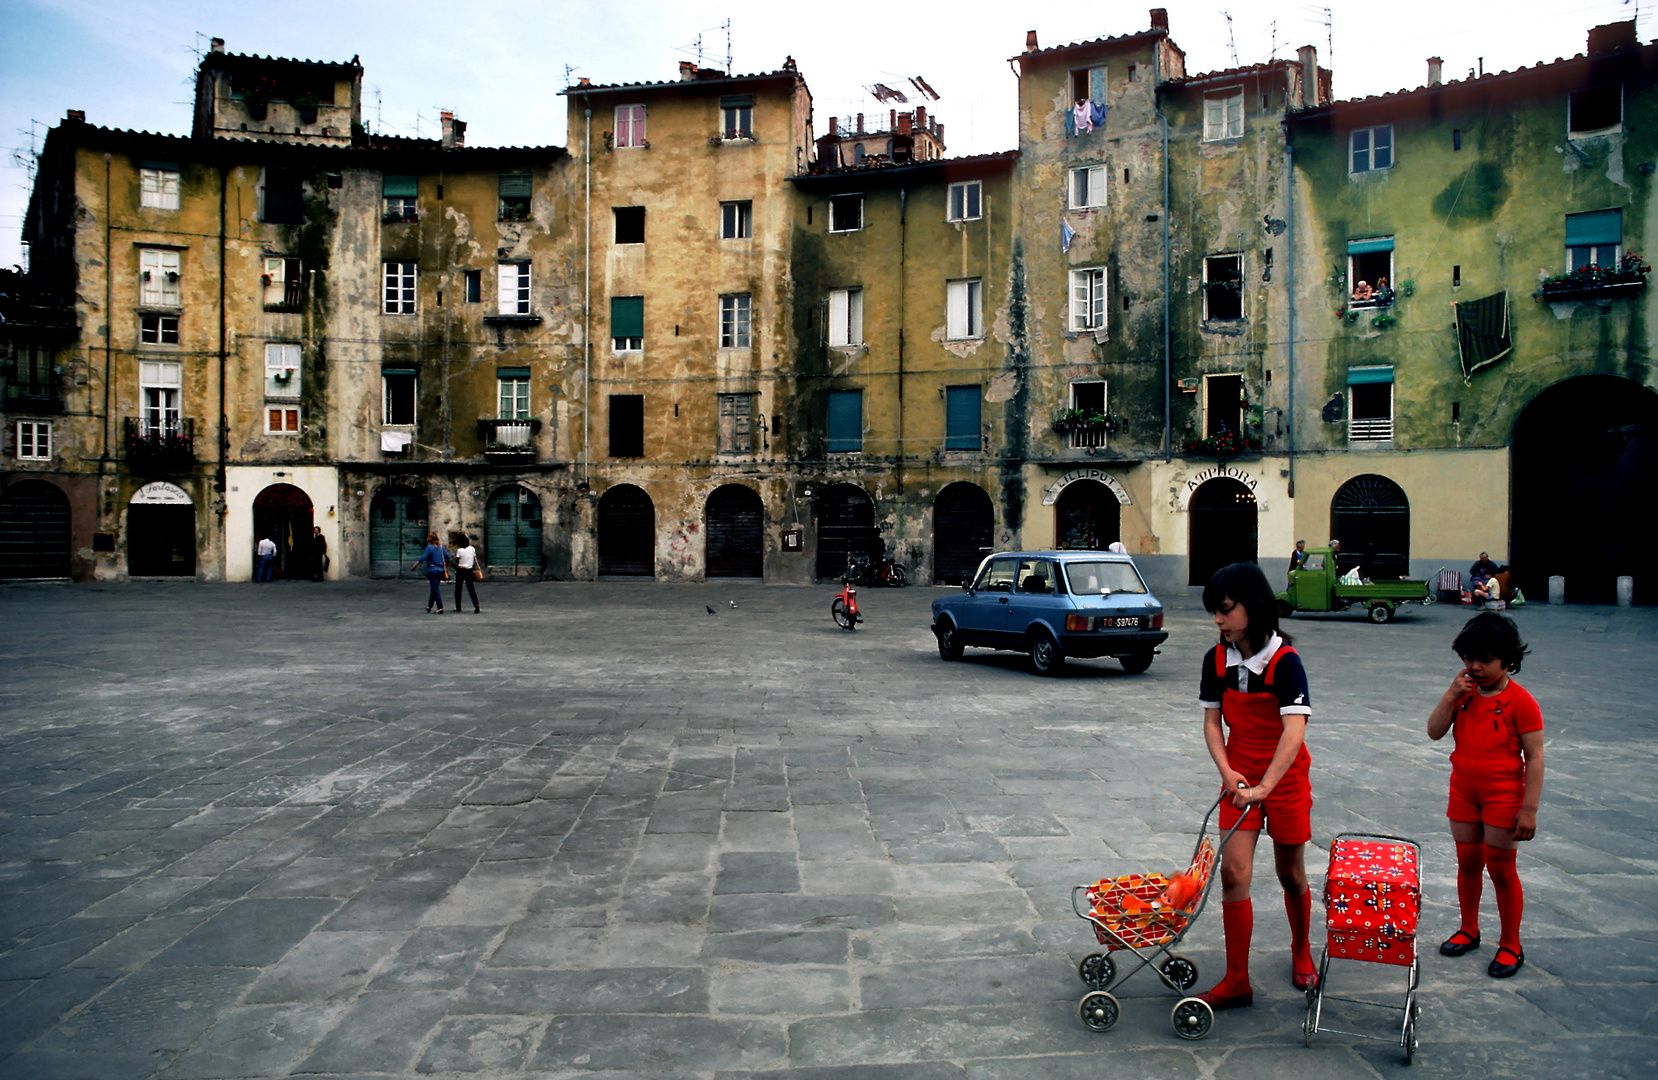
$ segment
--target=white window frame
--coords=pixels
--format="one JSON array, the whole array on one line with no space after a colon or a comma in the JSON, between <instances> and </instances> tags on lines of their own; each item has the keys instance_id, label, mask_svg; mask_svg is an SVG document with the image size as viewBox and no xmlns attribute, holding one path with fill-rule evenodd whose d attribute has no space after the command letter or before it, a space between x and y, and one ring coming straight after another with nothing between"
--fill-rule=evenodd
<instances>
[{"instance_id":1,"label":"white window frame","mask_svg":"<svg viewBox=\"0 0 1658 1080\"><path fill-rule=\"evenodd\" d=\"M531 264L527 262L498 263L498 315L531 315Z\"/></svg>"},{"instance_id":2,"label":"white window frame","mask_svg":"<svg viewBox=\"0 0 1658 1080\"><path fill-rule=\"evenodd\" d=\"M1097 428L1072 428L1069 443L1072 448L1099 448L1107 446L1108 431L1102 426ZM1106 379L1084 379L1070 382L1068 392L1068 407L1076 410L1081 407L1078 402L1078 387L1100 386L1100 412L1107 416L1109 412L1109 390Z\"/></svg>"},{"instance_id":3,"label":"white window frame","mask_svg":"<svg viewBox=\"0 0 1658 1080\"><path fill-rule=\"evenodd\" d=\"M827 333L826 340L829 345L838 347L863 345L862 325L863 321L863 289L859 287L830 289L828 296Z\"/></svg>"},{"instance_id":4,"label":"white window frame","mask_svg":"<svg viewBox=\"0 0 1658 1080\"><path fill-rule=\"evenodd\" d=\"M301 386L301 346L296 343L268 342L265 347L265 395L269 398L287 398L300 396Z\"/></svg>"},{"instance_id":5,"label":"white window frame","mask_svg":"<svg viewBox=\"0 0 1658 1080\"><path fill-rule=\"evenodd\" d=\"M1245 318L1244 307L1242 300L1243 272L1243 252L1221 252L1203 257L1203 321L1240 322ZM1223 319L1217 320L1210 310L1210 265L1212 260L1225 259L1237 259L1238 274L1237 281L1239 288L1239 315L1234 319Z\"/></svg>"},{"instance_id":6,"label":"white window frame","mask_svg":"<svg viewBox=\"0 0 1658 1080\"><path fill-rule=\"evenodd\" d=\"M286 270L291 262L298 272L298 260L281 256L265 256L264 261L264 270L262 281L264 293L262 302L266 308L283 306L287 298Z\"/></svg>"},{"instance_id":7,"label":"white window frame","mask_svg":"<svg viewBox=\"0 0 1658 1080\"><path fill-rule=\"evenodd\" d=\"M646 131L647 109L644 103L617 105L614 110L613 142L614 148L644 148L647 143Z\"/></svg>"},{"instance_id":8,"label":"white window frame","mask_svg":"<svg viewBox=\"0 0 1658 1080\"><path fill-rule=\"evenodd\" d=\"M386 260L383 265L382 313L395 315L416 313L418 293L418 263L413 261Z\"/></svg>"},{"instance_id":9,"label":"white window frame","mask_svg":"<svg viewBox=\"0 0 1658 1080\"><path fill-rule=\"evenodd\" d=\"M1070 270L1069 275L1069 329L1076 332L1097 331L1107 328L1108 305L1107 300L1107 275L1105 267L1087 267Z\"/></svg>"},{"instance_id":10,"label":"white window frame","mask_svg":"<svg viewBox=\"0 0 1658 1080\"><path fill-rule=\"evenodd\" d=\"M1394 434L1397 399L1393 380L1386 382L1388 389L1388 409L1386 418L1373 417L1362 419L1355 418L1353 414L1356 396L1354 392L1356 385L1378 386L1382 383L1349 384L1347 388L1348 423L1348 444L1369 444L1392 441Z\"/></svg>"},{"instance_id":11,"label":"white window frame","mask_svg":"<svg viewBox=\"0 0 1658 1080\"><path fill-rule=\"evenodd\" d=\"M1203 142L1210 142L1242 137L1244 130L1244 92L1242 86L1204 94L1204 115Z\"/></svg>"},{"instance_id":12,"label":"white window frame","mask_svg":"<svg viewBox=\"0 0 1658 1080\"><path fill-rule=\"evenodd\" d=\"M829 200L828 224L830 233L846 233L863 230L864 225L864 196L860 193L831 196ZM846 228L837 228L835 208L837 201L856 200L856 224Z\"/></svg>"},{"instance_id":13,"label":"white window frame","mask_svg":"<svg viewBox=\"0 0 1658 1080\"><path fill-rule=\"evenodd\" d=\"M140 305L146 307L181 308L181 284L182 252L176 249L144 247L139 249L140 263Z\"/></svg>"},{"instance_id":14,"label":"white window frame","mask_svg":"<svg viewBox=\"0 0 1658 1080\"><path fill-rule=\"evenodd\" d=\"M1109 167L1105 165L1090 165L1070 169L1068 206L1072 209L1092 209L1106 206L1108 199L1108 179Z\"/></svg>"},{"instance_id":15,"label":"white window frame","mask_svg":"<svg viewBox=\"0 0 1658 1080\"><path fill-rule=\"evenodd\" d=\"M50 421L32 420L17 420L15 430L15 457L20 460L50 460L52 456L52 425Z\"/></svg>"},{"instance_id":16,"label":"white window frame","mask_svg":"<svg viewBox=\"0 0 1658 1080\"><path fill-rule=\"evenodd\" d=\"M984 336L982 315L982 280L978 278L947 281L946 340L971 340L980 339Z\"/></svg>"},{"instance_id":17,"label":"white window frame","mask_svg":"<svg viewBox=\"0 0 1658 1080\"><path fill-rule=\"evenodd\" d=\"M754 136L753 117L753 104L746 105L722 105L722 135L725 140L752 140Z\"/></svg>"},{"instance_id":18,"label":"white window frame","mask_svg":"<svg viewBox=\"0 0 1658 1080\"><path fill-rule=\"evenodd\" d=\"M265 433L272 435L299 436L303 429L301 407L297 403L267 402L264 410L265 420ZM273 426L272 419L273 413L278 415L281 422ZM292 419L292 426L286 426L287 421Z\"/></svg>"},{"instance_id":19,"label":"white window frame","mask_svg":"<svg viewBox=\"0 0 1658 1080\"><path fill-rule=\"evenodd\" d=\"M1356 175L1369 172L1390 170L1396 162L1396 153L1393 137L1393 125L1387 124L1352 130L1349 135L1349 148L1348 161L1350 173ZM1387 164L1377 165L1378 134L1386 132ZM1362 152L1357 147L1360 135L1365 136L1366 146ZM1361 165L1358 158L1361 153L1365 156Z\"/></svg>"},{"instance_id":20,"label":"white window frame","mask_svg":"<svg viewBox=\"0 0 1658 1080\"><path fill-rule=\"evenodd\" d=\"M142 347L177 347L180 342L180 317L175 314L149 313L139 313L139 342ZM153 322L154 328L154 340L148 340L145 335L150 332L145 324ZM172 341L165 340L168 334L170 321Z\"/></svg>"},{"instance_id":21,"label":"white window frame","mask_svg":"<svg viewBox=\"0 0 1658 1080\"><path fill-rule=\"evenodd\" d=\"M739 293L720 295L720 317L719 348L724 349L746 350L752 348L752 294Z\"/></svg>"},{"instance_id":22,"label":"white window frame","mask_svg":"<svg viewBox=\"0 0 1658 1080\"><path fill-rule=\"evenodd\" d=\"M752 237L752 200L733 200L721 202L721 239L748 239Z\"/></svg>"},{"instance_id":23,"label":"white window frame","mask_svg":"<svg viewBox=\"0 0 1658 1080\"><path fill-rule=\"evenodd\" d=\"M177 434L181 427L182 409L182 364L178 362L141 360L139 364L141 413L140 430L145 436Z\"/></svg>"},{"instance_id":24,"label":"white window frame","mask_svg":"<svg viewBox=\"0 0 1658 1080\"><path fill-rule=\"evenodd\" d=\"M982 181L975 180L950 184L947 193L947 220L954 222L959 221L980 220L983 215L983 202Z\"/></svg>"},{"instance_id":25,"label":"white window frame","mask_svg":"<svg viewBox=\"0 0 1658 1080\"><path fill-rule=\"evenodd\" d=\"M181 207L179 170L145 166L140 168L140 207L167 210L177 210Z\"/></svg>"},{"instance_id":26,"label":"white window frame","mask_svg":"<svg viewBox=\"0 0 1658 1080\"><path fill-rule=\"evenodd\" d=\"M530 377L521 375L497 376L498 400L497 419L526 420L530 418Z\"/></svg>"}]
</instances>

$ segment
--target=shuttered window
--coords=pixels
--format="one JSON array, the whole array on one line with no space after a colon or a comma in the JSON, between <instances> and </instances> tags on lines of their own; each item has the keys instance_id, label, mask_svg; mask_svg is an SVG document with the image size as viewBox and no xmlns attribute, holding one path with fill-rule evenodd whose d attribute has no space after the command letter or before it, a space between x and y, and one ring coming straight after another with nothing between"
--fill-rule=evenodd
<instances>
[{"instance_id":1,"label":"shuttered window","mask_svg":"<svg viewBox=\"0 0 1658 1080\"><path fill-rule=\"evenodd\" d=\"M503 221L526 221L530 215L532 187L532 174L528 172L504 172L499 175L499 219Z\"/></svg>"},{"instance_id":2,"label":"shuttered window","mask_svg":"<svg viewBox=\"0 0 1658 1080\"><path fill-rule=\"evenodd\" d=\"M862 344L863 292L862 288L831 289L828 299L827 341L830 346L844 346Z\"/></svg>"},{"instance_id":3,"label":"shuttered window","mask_svg":"<svg viewBox=\"0 0 1658 1080\"><path fill-rule=\"evenodd\" d=\"M946 388L946 450L979 450L981 446L980 435L982 403L982 388L976 384L967 386L954 386Z\"/></svg>"},{"instance_id":4,"label":"shuttered window","mask_svg":"<svg viewBox=\"0 0 1658 1080\"><path fill-rule=\"evenodd\" d=\"M828 395L826 451L830 453L849 453L862 451L862 433L863 419L861 390L831 390Z\"/></svg>"},{"instance_id":5,"label":"shuttered window","mask_svg":"<svg viewBox=\"0 0 1658 1080\"><path fill-rule=\"evenodd\" d=\"M723 453L752 453L752 428L753 394L724 394L718 396L719 430L718 450Z\"/></svg>"},{"instance_id":6,"label":"shuttered window","mask_svg":"<svg viewBox=\"0 0 1658 1080\"><path fill-rule=\"evenodd\" d=\"M627 297L612 297L611 302L611 333L614 351L642 351L643 329L643 296Z\"/></svg>"}]
</instances>

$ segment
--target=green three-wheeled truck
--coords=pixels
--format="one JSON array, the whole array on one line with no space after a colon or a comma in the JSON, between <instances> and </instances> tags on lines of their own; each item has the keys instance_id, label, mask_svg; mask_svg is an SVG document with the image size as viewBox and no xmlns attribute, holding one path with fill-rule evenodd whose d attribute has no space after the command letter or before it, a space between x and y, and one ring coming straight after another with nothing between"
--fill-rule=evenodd
<instances>
[{"instance_id":1,"label":"green three-wheeled truck","mask_svg":"<svg viewBox=\"0 0 1658 1080\"><path fill-rule=\"evenodd\" d=\"M1315 612L1336 612L1358 605L1364 608L1370 621L1380 624L1391 620L1397 607L1405 602L1431 603L1427 581L1404 579L1349 585L1340 581L1332 548L1308 548L1301 569L1289 572L1289 588L1277 594L1280 616L1288 616L1298 611Z\"/></svg>"}]
</instances>

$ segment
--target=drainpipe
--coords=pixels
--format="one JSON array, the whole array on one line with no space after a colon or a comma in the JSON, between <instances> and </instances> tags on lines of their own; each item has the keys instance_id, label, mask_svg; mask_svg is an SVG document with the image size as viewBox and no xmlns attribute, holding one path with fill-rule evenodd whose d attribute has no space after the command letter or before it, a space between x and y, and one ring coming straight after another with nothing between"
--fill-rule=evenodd
<instances>
[{"instance_id":1,"label":"drainpipe","mask_svg":"<svg viewBox=\"0 0 1658 1080\"><path fill-rule=\"evenodd\" d=\"M1170 251L1171 243L1169 219L1170 197L1170 174L1168 156L1168 123L1160 106L1161 54L1154 48L1154 77L1152 89L1154 97L1154 112L1160 123L1163 179L1162 202L1162 277L1163 336L1164 459L1166 464L1172 460L1171 317L1169 290L1170 286Z\"/></svg>"},{"instance_id":2,"label":"drainpipe","mask_svg":"<svg viewBox=\"0 0 1658 1080\"><path fill-rule=\"evenodd\" d=\"M104 195L105 239L106 245L104 265L106 281L106 302L104 308L105 323L104 334L105 341L104 402L104 433L101 466L109 463L113 419L111 415L111 403L113 367L112 353L113 323L112 315L113 291L111 200L111 155L106 153L104 157L106 174Z\"/></svg>"},{"instance_id":3,"label":"drainpipe","mask_svg":"<svg viewBox=\"0 0 1658 1080\"><path fill-rule=\"evenodd\" d=\"M585 193L584 300L584 421L582 483L590 486L591 401L591 256L591 144L591 106L589 101L585 107L586 133L584 145L585 171L584 189Z\"/></svg>"},{"instance_id":4,"label":"drainpipe","mask_svg":"<svg viewBox=\"0 0 1658 1080\"><path fill-rule=\"evenodd\" d=\"M904 495L905 446L904 437L904 353L905 343L904 324L907 241L907 188L899 190L900 214L899 294L898 298L899 328L897 342L897 450L896 489L898 496Z\"/></svg>"},{"instance_id":5,"label":"drainpipe","mask_svg":"<svg viewBox=\"0 0 1658 1080\"><path fill-rule=\"evenodd\" d=\"M228 365L226 305L227 289L226 258L227 236L226 216L228 177L227 167L220 165L220 185L218 247L219 279L218 286L218 399L217 465L215 475L215 490L221 497L221 525L225 511L222 497L227 490L227 465L226 461L228 445L226 382Z\"/></svg>"},{"instance_id":6,"label":"drainpipe","mask_svg":"<svg viewBox=\"0 0 1658 1080\"><path fill-rule=\"evenodd\" d=\"M1288 482L1287 493L1292 500L1295 496L1294 443L1295 408L1294 404L1295 386L1295 276L1296 254L1294 248L1294 214L1293 143L1286 139L1286 192L1287 206L1286 237L1288 253L1285 284L1287 295L1287 410L1290 418L1286 428Z\"/></svg>"}]
</instances>

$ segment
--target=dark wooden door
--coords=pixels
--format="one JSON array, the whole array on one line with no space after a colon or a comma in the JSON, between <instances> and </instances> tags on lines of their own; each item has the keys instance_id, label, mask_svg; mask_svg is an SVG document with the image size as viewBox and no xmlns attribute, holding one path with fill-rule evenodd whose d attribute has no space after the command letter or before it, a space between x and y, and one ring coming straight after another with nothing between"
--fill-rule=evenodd
<instances>
[{"instance_id":1,"label":"dark wooden door","mask_svg":"<svg viewBox=\"0 0 1658 1080\"><path fill-rule=\"evenodd\" d=\"M600 500L598 515L599 572L602 576L654 577L654 506L648 495L642 490L631 485L619 485L608 490Z\"/></svg>"},{"instance_id":2,"label":"dark wooden door","mask_svg":"<svg viewBox=\"0 0 1658 1080\"><path fill-rule=\"evenodd\" d=\"M1401 487L1388 478L1372 473L1349 479L1336 493L1331 503L1331 536L1342 544L1336 565L1338 572L1345 572L1353 566L1360 566L1362 576L1374 580L1397 579L1409 576L1410 521L1408 500Z\"/></svg>"},{"instance_id":3,"label":"dark wooden door","mask_svg":"<svg viewBox=\"0 0 1658 1080\"><path fill-rule=\"evenodd\" d=\"M710 578L762 578L764 574L764 509L759 495L750 488L734 484L720 487L709 496L706 509L706 576Z\"/></svg>"},{"instance_id":4,"label":"dark wooden door","mask_svg":"<svg viewBox=\"0 0 1658 1080\"><path fill-rule=\"evenodd\" d=\"M28 480L10 485L0 496L0 579L12 580L68 578L70 574L71 545L69 501L66 495L55 485L45 481Z\"/></svg>"},{"instance_id":5,"label":"dark wooden door","mask_svg":"<svg viewBox=\"0 0 1658 1080\"><path fill-rule=\"evenodd\" d=\"M864 554L875 564L885 555L884 542L874 524L874 506L869 496L862 488L847 484L829 487L817 500L817 541L816 576L825 579L838 579L846 568L848 556L853 553Z\"/></svg>"},{"instance_id":6,"label":"dark wooden door","mask_svg":"<svg viewBox=\"0 0 1658 1080\"><path fill-rule=\"evenodd\" d=\"M195 509L193 505L163 504L135 504L128 507L127 542L130 574L136 576L194 576L196 567Z\"/></svg>"},{"instance_id":7,"label":"dark wooden door","mask_svg":"<svg viewBox=\"0 0 1658 1080\"><path fill-rule=\"evenodd\" d=\"M962 482L949 485L940 493L934 505L934 583L963 585L968 582L985 556L990 554L994 540L994 509L990 498L978 485Z\"/></svg>"},{"instance_id":8,"label":"dark wooden door","mask_svg":"<svg viewBox=\"0 0 1658 1080\"><path fill-rule=\"evenodd\" d=\"M1241 482L1228 478L1216 478L1203 483L1193 494L1188 505L1189 529L1189 585L1205 585L1216 570L1231 563L1257 561L1258 522L1255 496Z\"/></svg>"}]
</instances>

